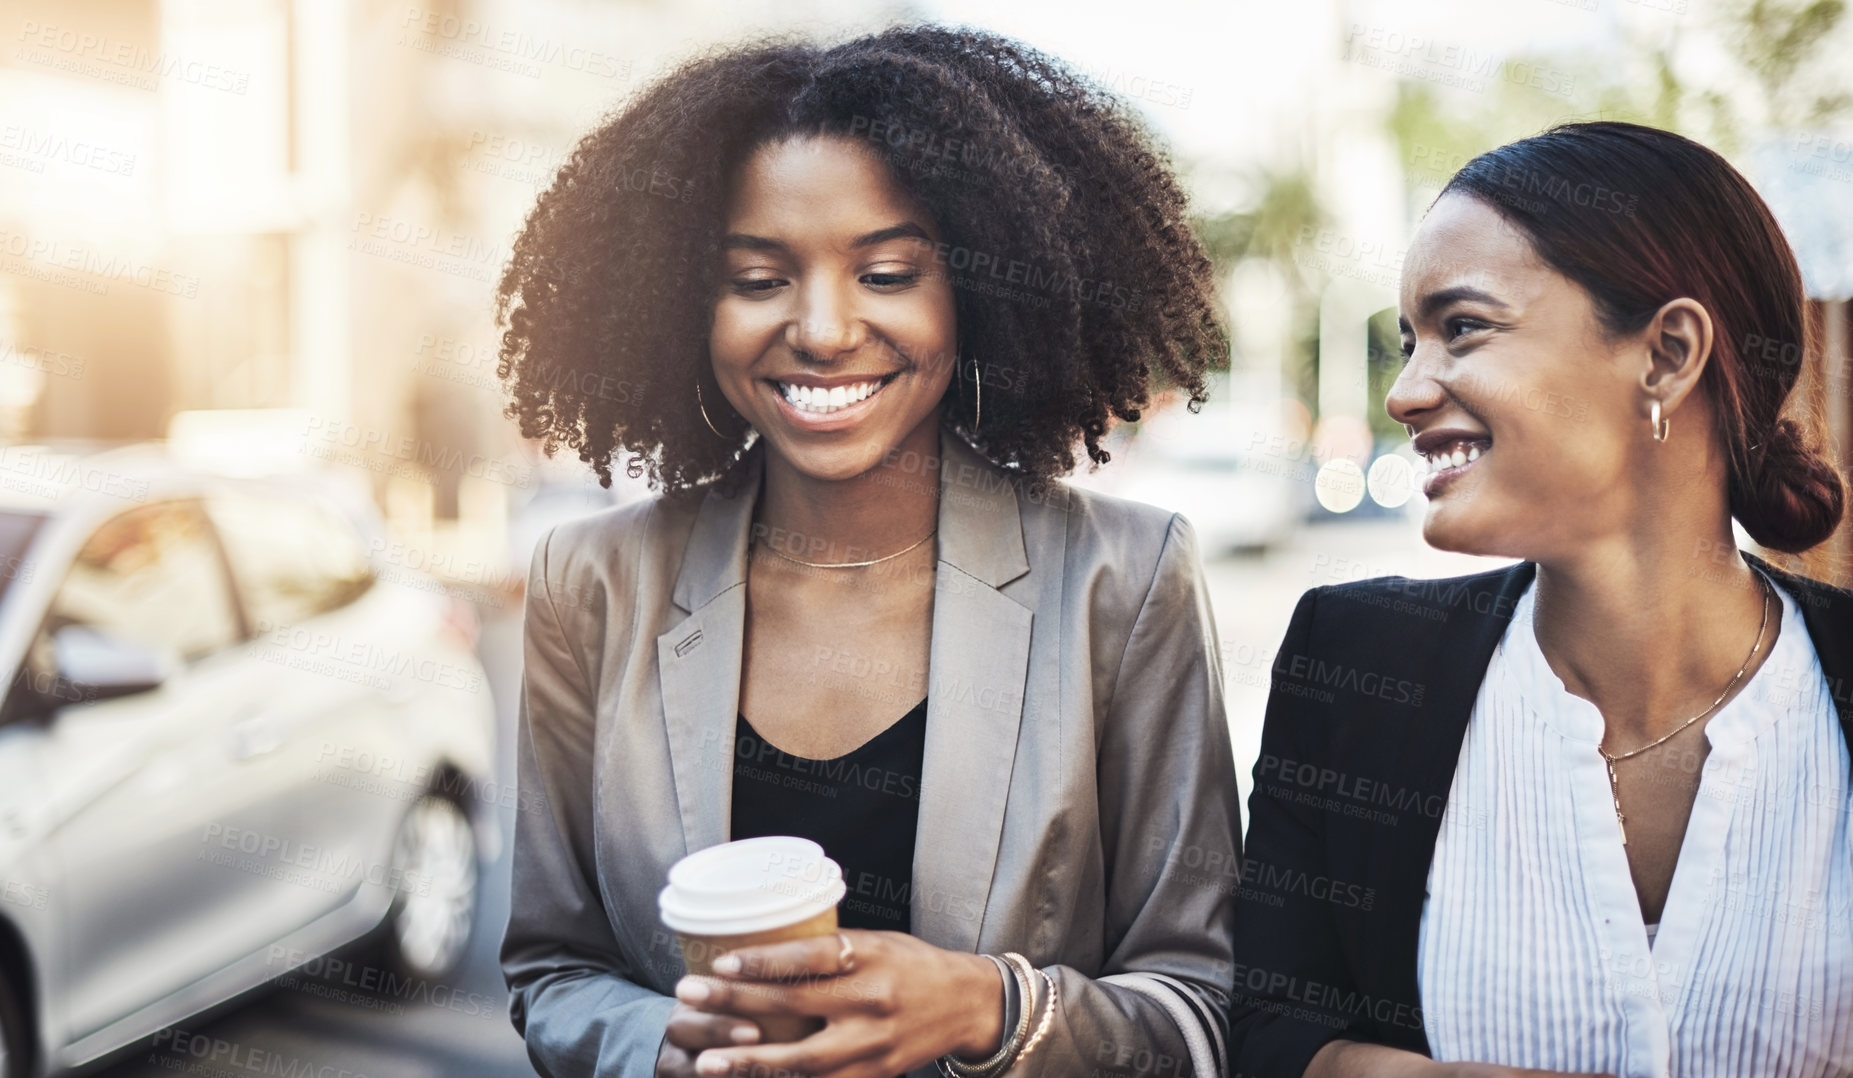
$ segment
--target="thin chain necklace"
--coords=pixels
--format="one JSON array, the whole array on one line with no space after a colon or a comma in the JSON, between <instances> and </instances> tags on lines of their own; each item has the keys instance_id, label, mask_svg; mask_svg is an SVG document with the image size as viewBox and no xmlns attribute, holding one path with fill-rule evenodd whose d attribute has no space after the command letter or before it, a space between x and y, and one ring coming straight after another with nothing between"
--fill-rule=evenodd
<instances>
[{"instance_id":1,"label":"thin chain necklace","mask_svg":"<svg viewBox=\"0 0 1853 1078\"><path fill-rule=\"evenodd\" d=\"M1624 848L1628 842L1625 827L1625 819L1619 798L1619 788L1615 764L1655 748L1716 710L1739 682L1759 652L1767 624L1771 594L1771 587L1761 573L1756 573L1763 590L1762 613L1758 634L1751 650L1743 664L1724 689L1709 707L1666 734L1642 747L1619 755L1611 754L1598 743L1598 751L1606 761L1608 778L1611 785L1612 797Z\"/></svg>"},{"instance_id":2,"label":"thin chain necklace","mask_svg":"<svg viewBox=\"0 0 1853 1078\"><path fill-rule=\"evenodd\" d=\"M899 557L919 547L934 537L937 531L937 526L925 536L903 549L882 557L865 561L842 563L819 563L806 561L792 557L778 550L762 537L760 541L762 546L772 554L787 561L811 568L832 569L866 567L882 563Z\"/></svg>"}]
</instances>

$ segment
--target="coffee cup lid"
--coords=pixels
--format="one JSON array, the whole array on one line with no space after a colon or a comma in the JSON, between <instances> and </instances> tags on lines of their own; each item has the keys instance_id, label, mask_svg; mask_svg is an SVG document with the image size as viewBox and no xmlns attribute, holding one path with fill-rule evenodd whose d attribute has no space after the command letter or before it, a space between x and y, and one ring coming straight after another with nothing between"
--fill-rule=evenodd
<instances>
[{"instance_id":1,"label":"coffee cup lid","mask_svg":"<svg viewBox=\"0 0 1853 1078\"><path fill-rule=\"evenodd\" d=\"M703 935L734 935L771 930L802 921L835 907L847 891L840 868L815 841L793 836L770 836L723 843L686 856L669 869L667 884L658 895L662 922L673 931Z\"/></svg>"}]
</instances>

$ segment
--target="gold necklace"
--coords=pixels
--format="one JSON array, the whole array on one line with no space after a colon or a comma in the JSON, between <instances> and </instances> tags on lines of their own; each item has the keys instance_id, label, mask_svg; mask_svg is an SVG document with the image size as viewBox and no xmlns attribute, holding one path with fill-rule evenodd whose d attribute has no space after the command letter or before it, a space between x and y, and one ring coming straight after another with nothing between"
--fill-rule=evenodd
<instances>
[{"instance_id":1,"label":"gold necklace","mask_svg":"<svg viewBox=\"0 0 1853 1078\"><path fill-rule=\"evenodd\" d=\"M1618 780L1615 765L1618 761L1628 759L1658 746L1716 710L1741 679L1759 652L1767 622L1772 588L1760 572L1756 577L1763 587L1762 615L1757 636L1751 651L1740 668L1725 688L1708 708L1687 720L1675 729L1648 744L1629 752L1616 755L1611 754L1598 743L1598 751L1606 761L1608 777L1611 785L1612 797L1624 848L1627 844L1625 819L1619 798Z\"/></svg>"},{"instance_id":2,"label":"gold necklace","mask_svg":"<svg viewBox=\"0 0 1853 1078\"><path fill-rule=\"evenodd\" d=\"M761 545L776 556L793 563L812 568L835 569L844 568L867 567L897 558L921 546L933 537L937 531L937 526L923 538L903 549L882 557L866 561L843 563L817 563L801 560L782 553L769 543L763 536L760 540Z\"/></svg>"}]
</instances>

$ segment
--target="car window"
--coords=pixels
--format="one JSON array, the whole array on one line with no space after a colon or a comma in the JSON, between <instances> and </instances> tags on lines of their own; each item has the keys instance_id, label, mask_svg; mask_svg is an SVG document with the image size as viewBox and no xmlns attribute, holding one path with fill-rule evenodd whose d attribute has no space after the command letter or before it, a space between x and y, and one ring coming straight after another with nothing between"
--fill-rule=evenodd
<instances>
[{"instance_id":1,"label":"car window","mask_svg":"<svg viewBox=\"0 0 1853 1078\"><path fill-rule=\"evenodd\" d=\"M42 513L0 512L0 596L4 595L16 580L30 580L34 573L34 566L26 560L26 552L47 518Z\"/></svg>"},{"instance_id":2,"label":"car window","mask_svg":"<svg viewBox=\"0 0 1853 1078\"><path fill-rule=\"evenodd\" d=\"M370 561L359 534L345 519L316 502L298 498L252 494L219 495L208 500L207 511L221 535L252 625L260 629L291 624L340 608L367 591L374 581Z\"/></svg>"},{"instance_id":3,"label":"car window","mask_svg":"<svg viewBox=\"0 0 1853 1078\"><path fill-rule=\"evenodd\" d=\"M169 500L133 508L107 521L85 542L54 598L46 628L51 634L70 624L81 624L191 661L236 641L240 633L226 572L215 538L196 501Z\"/></svg>"}]
</instances>

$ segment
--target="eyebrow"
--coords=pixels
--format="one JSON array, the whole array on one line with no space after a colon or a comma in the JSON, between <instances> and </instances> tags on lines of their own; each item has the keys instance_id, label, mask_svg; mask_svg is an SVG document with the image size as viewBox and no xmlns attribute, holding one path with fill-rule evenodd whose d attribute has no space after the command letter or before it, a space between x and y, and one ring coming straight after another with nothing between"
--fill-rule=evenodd
<instances>
[{"instance_id":1,"label":"eyebrow","mask_svg":"<svg viewBox=\"0 0 1853 1078\"><path fill-rule=\"evenodd\" d=\"M1462 285L1440 290L1429 294L1423 298L1419 305L1420 314L1426 318L1450 304L1461 301L1471 301L1478 302L1504 310L1511 309L1506 304L1489 293L1475 287Z\"/></svg>"},{"instance_id":2,"label":"eyebrow","mask_svg":"<svg viewBox=\"0 0 1853 1078\"><path fill-rule=\"evenodd\" d=\"M914 238L931 244L931 238L919 224L910 221L880 229L861 235L852 240L850 245L854 250L877 245L891 240L903 238ZM781 240L741 233L729 233L722 240L723 250L786 251L790 248Z\"/></svg>"}]
</instances>

